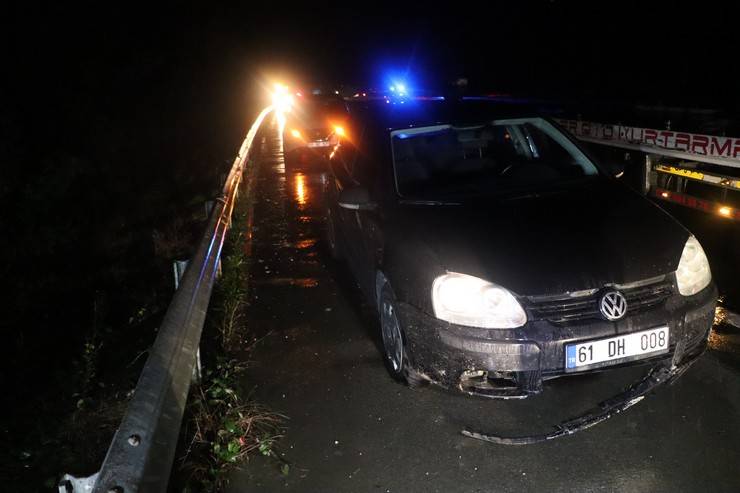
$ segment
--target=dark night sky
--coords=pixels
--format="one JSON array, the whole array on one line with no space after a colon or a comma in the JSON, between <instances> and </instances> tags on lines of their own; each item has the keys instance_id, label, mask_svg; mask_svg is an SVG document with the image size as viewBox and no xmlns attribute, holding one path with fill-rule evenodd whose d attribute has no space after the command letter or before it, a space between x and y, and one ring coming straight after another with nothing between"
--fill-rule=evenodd
<instances>
[{"instance_id":1,"label":"dark night sky","mask_svg":"<svg viewBox=\"0 0 740 493\"><path fill-rule=\"evenodd\" d=\"M247 84L252 76L282 74L306 79L367 84L378 83L383 71L409 69L417 81L431 86L464 74L474 87L495 91L667 102L672 104L736 107L737 39L731 3L685 5L641 2L515 2L416 4L398 2L395 6L359 2L339 8L293 8L286 2L253 7L249 1L229 7L206 6L169 8L98 4L91 8L61 6L31 9L17 15L10 52L11 64L20 68L12 77L17 83L37 79L34 87L62 91L89 84L94 93L110 87L126 104L150 87L171 86L174 93L189 85L220 86L227 92L232 81Z\"/></svg>"},{"instance_id":2,"label":"dark night sky","mask_svg":"<svg viewBox=\"0 0 740 493\"><path fill-rule=\"evenodd\" d=\"M339 7L293 7L287 3L203 3L197 6L92 3L69 6L63 3L7 8L0 29L4 75L0 80L0 157L30 163L24 166L4 166L3 174L18 174L41 158L34 154L57 145L73 154L108 153L116 131L151 127L139 140L153 140L159 129L176 129L177 135L162 133L163 145L151 144L144 150L149 158L178 159L176 143L203 146L212 145L233 152L256 110L269 99L264 85L271 79L363 86L382 86L384 74L408 72L414 84L436 89L463 75L469 79L471 92L542 96L578 103L596 101L717 109L732 119L739 111L736 20L730 2L683 5L676 3L539 1L535 2L458 2L415 4L346 3Z\"/></svg>"},{"instance_id":3,"label":"dark night sky","mask_svg":"<svg viewBox=\"0 0 740 493\"><path fill-rule=\"evenodd\" d=\"M0 81L1 154L40 151L39 140L64 147L72 153L107 152L105 139L100 139L98 119L104 119L111 135L119 128L151 127L149 135L156 135L156 128L177 127L179 134L161 146L150 146L146 151L151 159L158 153L173 155L166 147L176 140L204 145L217 141L232 152L258 108L269 99L264 85L271 79L363 86L383 86L385 73L407 73L415 85L436 89L463 75L469 79L471 92L542 96L574 102L600 101L718 109L732 119L739 111L736 22L728 2L677 6L670 3L537 1L522 2L395 4L357 3L334 7L292 7L287 3L264 3L255 8L249 1L219 7L210 2L188 7L97 3L72 7L62 4L8 9L2 36L5 76Z\"/></svg>"}]
</instances>

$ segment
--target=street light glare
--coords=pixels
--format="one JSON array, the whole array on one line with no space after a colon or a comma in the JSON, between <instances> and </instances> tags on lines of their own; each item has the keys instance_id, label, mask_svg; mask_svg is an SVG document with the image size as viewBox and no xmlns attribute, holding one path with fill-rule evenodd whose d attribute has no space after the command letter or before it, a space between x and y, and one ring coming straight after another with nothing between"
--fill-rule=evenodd
<instances>
[{"instance_id":1,"label":"street light glare","mask_svg":"<svg viewBox=\"0 0 740 493\"><path fill-rule=\"evenodd\" d=\"M290 111L293 103L293 97L288 91L288 87L280 83L274 83L274 91L272 97L273 106L276 111L283 113Z\"/></svg>"}]
</instances>

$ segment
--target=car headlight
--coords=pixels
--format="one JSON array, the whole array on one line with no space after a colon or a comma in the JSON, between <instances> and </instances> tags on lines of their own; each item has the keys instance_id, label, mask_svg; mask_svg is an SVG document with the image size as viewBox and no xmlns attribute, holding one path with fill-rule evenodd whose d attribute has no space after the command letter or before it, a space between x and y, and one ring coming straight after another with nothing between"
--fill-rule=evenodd
<instances>
[{"instance_id":1,"label":"car headlight","mask_svg":"<svg viewBox=\"0 0 740 493\"><path fill-rule=\"evenodd\" d=\"M689 237L684 246L676 273L676 277L679 293L684 296L690 296L696 294L707 286L711 281L711 273L709 264L706 256L698 240L693 235Z\"/></svg>"},{"instance_id":2,"label":"car headlight","mask_svg":"<svg viewBox=\"0 0 740 493\"><path fill-rule=\"evenodd\" d=\"M504 329L520 327L526 323L527 319L525 312L519 303L511 293L502 287L475 277L463 274L450 272L435 279L432 289L432 299L435 316L440 319L453 323L462 325L485 328L497 328Z\"/></svg>"}]
</instances>

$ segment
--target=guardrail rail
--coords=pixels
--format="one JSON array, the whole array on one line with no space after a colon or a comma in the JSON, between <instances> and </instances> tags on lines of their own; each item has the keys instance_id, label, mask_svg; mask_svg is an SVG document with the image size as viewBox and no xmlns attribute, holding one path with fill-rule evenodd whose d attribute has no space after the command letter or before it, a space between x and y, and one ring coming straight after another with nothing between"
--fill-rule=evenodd
<instances>
[{"instance_id":1,"label":"guardrail rail","mask_svg":"<svg viewBox=\"0 0 740 493\"><path fill-rule=\"evenodd\" d=\"M239 185L246 167L255 136L272 107L268 107L261 112L247 133L224 185L222 194L211 211L207 227L195 253L187 268L168 308L121 423L115 434L99 472L87 478L76 478L66 474L59 486L59 492L125 493L166 491L196 360L206 314L217 273L224 240L229 227Z\"/></svg>"}]
</instances>

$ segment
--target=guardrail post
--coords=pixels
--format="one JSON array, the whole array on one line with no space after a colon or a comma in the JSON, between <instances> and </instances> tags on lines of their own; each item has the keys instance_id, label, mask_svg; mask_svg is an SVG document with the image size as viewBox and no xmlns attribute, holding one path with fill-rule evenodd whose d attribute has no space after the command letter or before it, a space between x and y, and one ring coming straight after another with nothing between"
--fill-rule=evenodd
<instances>
[{"instance_id":1,"label":"guardrail post","mask_svg":"<svg viewBox=\"0 0 740 493\"><path fill-rule=\"evenodd\" d=\"M201 355L199 346L196 351L195 358L195 363L192 374L191 379L191 384L196 384L200 383L202 376Z\"/></svg>"},{"instance_id":2,"label":"guardrail post","mask_svg":"<svg viewBox=\"0 0 740 493\"><path fill-rule=\"evenodd\" d=\"M214 205L214 201L213 200L209 200L204 203L205 215L206 218L210 217L210 215L213 209Z\"/></svg>"},{"instance_id":3,"label":"guardrail post","mask_svg":"<svg viewBox=\"0 0 740 493\"><path fill-rule=\"evenodd\" d=\"M175 260L173 263L174 285L176 291L179 288L180 282L188 266L189 260Z\"/></svg>"},{"instance_id":4,"label":"guardrail post","mask_svg":"<svg viewBox=\"0 0 740 493\"><path fill-rule=\"evenodd\" d=\"M86 493L92 491L98 476L98 472L88 477L82 478L78 478L66 473L58 485L58 493Z\"/></svg>"}]
</instances>

